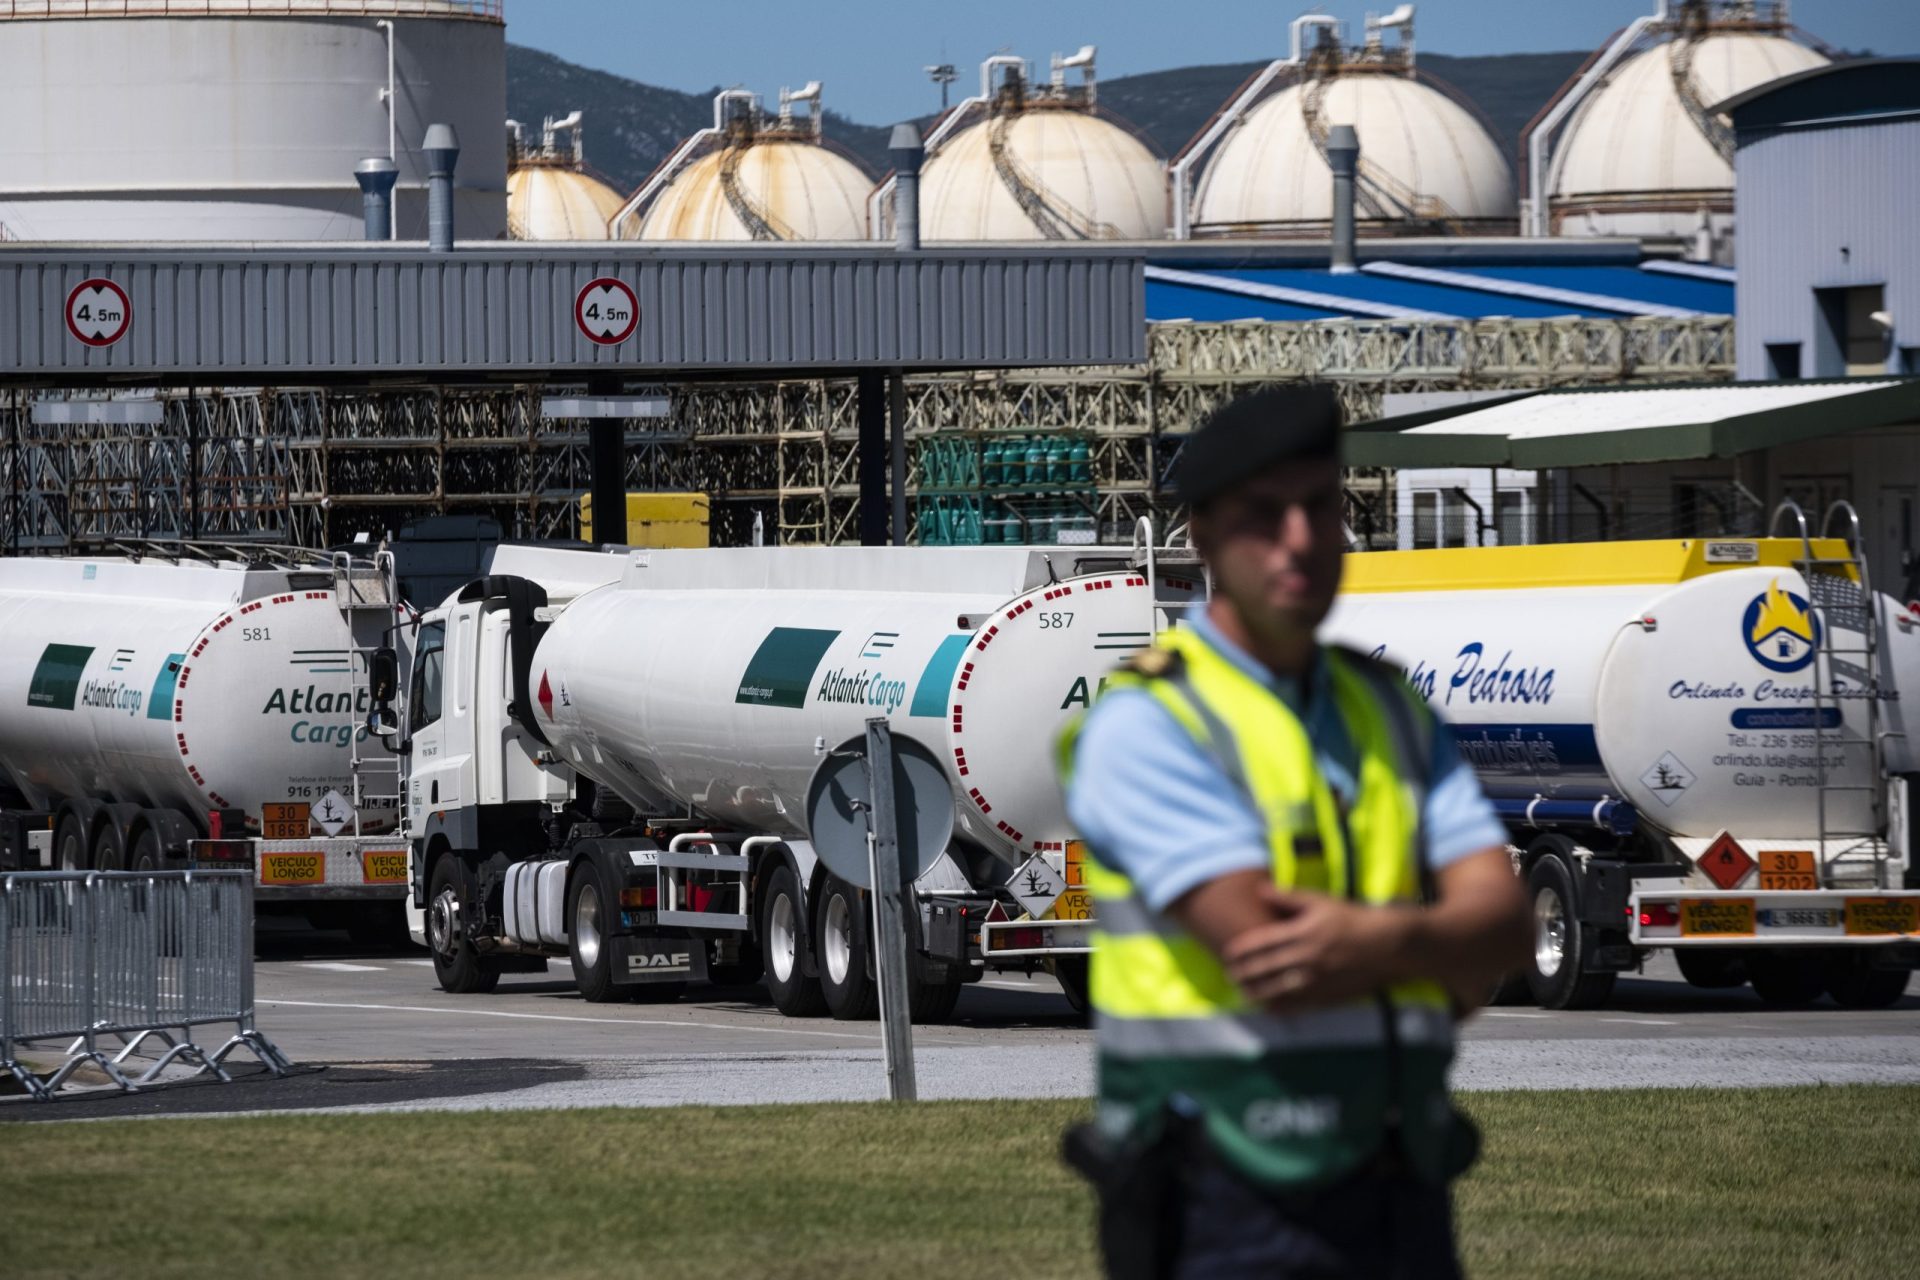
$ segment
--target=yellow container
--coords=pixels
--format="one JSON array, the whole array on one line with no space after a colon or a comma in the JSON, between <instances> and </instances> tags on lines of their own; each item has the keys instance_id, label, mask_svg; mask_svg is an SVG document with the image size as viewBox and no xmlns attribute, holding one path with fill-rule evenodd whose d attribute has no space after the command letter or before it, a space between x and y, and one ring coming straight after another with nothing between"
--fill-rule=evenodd
<instances>
[{"instance_id":1,"label":"yellow container","mask_svg":"<svg viewBox=\"0 0 1920 1280\"><path fill-rule=\"evenodd\" d=\"M709 497L703 492L683 493L644 492L626 494L626 515L625 544L637 547L662 548L704 548L710 546ZM583 541L594 541L591 494L580 497L580 536Z\"/></svg>"}]
</instances>

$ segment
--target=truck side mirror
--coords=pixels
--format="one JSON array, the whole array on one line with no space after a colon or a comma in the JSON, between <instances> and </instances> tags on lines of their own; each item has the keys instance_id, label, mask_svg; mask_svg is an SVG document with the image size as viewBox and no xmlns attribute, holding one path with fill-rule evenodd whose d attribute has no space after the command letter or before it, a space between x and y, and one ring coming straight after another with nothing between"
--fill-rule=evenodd
<instances>
[{"instance_id":1,"label":"truck side mirror","mask_svg":"<svg viewBox=\"0 0 1920 1280\"><path fill-rule=\"evenodd\" d=\"M398 660L396 651L391 647L383 646L373 651L368 658L368 677L371 701L377 706L392 704L398 693Z\"/></svg>"},{"instance_id":2,"label":"truck side mirror","mask_svg":"<svg viewBox=\"0 0 1920 1280\"><path fill-rule=\"evenodd\" d=\"M400 727L398 714L391 704L381 704L373 706L368 715L366 726L369 733L390 743L400 735Z\"/></svg>"}]
</instances>

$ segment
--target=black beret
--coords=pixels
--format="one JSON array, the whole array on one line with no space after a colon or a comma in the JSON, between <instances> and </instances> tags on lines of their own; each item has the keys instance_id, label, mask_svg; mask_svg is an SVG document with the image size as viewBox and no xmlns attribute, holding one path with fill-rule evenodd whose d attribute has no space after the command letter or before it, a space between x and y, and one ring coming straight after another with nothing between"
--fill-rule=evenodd
<instances>
[{"instance_id":1,"label":"black beret","mask_svg":"<svg viewBox=\"0 0 1920 1280\"><path fill-rule=\"evenodd\" d=\"M1236 398L1211 413L1188 439L1181 454L1174 481L1180 500L1190 506L1209 502L1241 482L1277 464L1338 457L1342 416L1336 393L1327 384L1296 384L1265 388Z\"/></svg>"}]
</instances>

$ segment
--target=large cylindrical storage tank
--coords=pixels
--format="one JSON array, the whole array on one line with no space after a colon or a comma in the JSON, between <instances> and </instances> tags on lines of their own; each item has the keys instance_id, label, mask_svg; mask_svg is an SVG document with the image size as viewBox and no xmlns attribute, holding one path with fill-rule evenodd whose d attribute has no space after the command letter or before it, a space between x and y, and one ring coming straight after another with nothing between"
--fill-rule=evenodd
<instances>
[{"instance_id":1,"label":"large cylindrical storage tank","mask_svg":"<svg viewBox=\"0 0 1920 1280\"><path fill-rule=\"evenodd\" d=\"M1042 99L1017 106L997 104L992 115L946 141L928 158L921 180L920 234L928 242L1013 241L1050 239L1157 239L1165 236L1165 167L1138 138L1116 123L1076 106Z\"/></svg>"},{"instance_id":2,"label":"large cylindrical storage tank","mask_svg":"<svg viewBox=\"0 0 1920 1280\"><path fill-rule=\"evenodd\" d=\"M1762 5L1768 16L1757 17L1749 8L1730 8L1723 19L1704 9L1697 25L1654 28L1654 44L1625 58L1575 109L1553 148L1548 175L1549 228L1554 235L1698 237L1704 212L1713 238L1723 241L1732 228L1734 193L1730 130L1710 112L1713 106L1758 85L1829 62L1827 55L1793 38L1783 13Z\"/></svg>"},{"instance_id":3,"label":"large cylindrical storage tank","mask_svg":"<svg viewBox=\"0 0 1920 1280\"><path fill-rule=\"evenodd\" d=\"M403 240L426 238L426 171L419 145L430 123L453 124L463 145L456 173L456 232L462 239L493 239L505 232L505 29L499 0L169 0L163 5L17 0L0 8L0 224L11 238L33 240L330 240L362 237L361 197L352 173L359 160L388 154L388 32L376 22L392 22L398 233Z\"/></svg>"},{"instance_id":4,"label":"large cylindrical storage tank","mask_svg":"<svg viewBox=\"0 0 1920 1280\"><path fill-rule=\"evenodd\" d=\"M1799 542L1746 541L1370 553L1348 557L1347 579L1327 629L1330 638L1396 662L1453 728L1489 793L1512 815L1532 801L1625 800L1645 824L1676 837L1705 842L1724 831L1770 839L1817 835L1821 758L1832 786L1862 788L1873 781L1870 751L1836 741L1842 729L1859 743L1868 737L1867 690L1820 655L1822 623L1796 559ZM1907 708L1920 689L1920 630L1897 603L1881 595L1881 730L1919 730ZM1850 832L1873 829L1864 789L1827 793L1827 829ZM1919 768L1911 749L1897 742L1890 773ZM1858 647L1851 636L1834 638L1835 649ZM1841 554L1839 544L1824 544L1821 555ZM1816 671L1828 696L1814 697Z\"/></svg>"},{"instance_id":5,"label":"large cylindrical storage tank","mask_svg":"<svg viewBox=\"0 0 1920 1280\"><path fill-rule=\"evenodd\" d=\"M752 830L802 836L806 788L825 751L863 732L868 717L889 715L895 733L915 738L942 760L954 789L957 833L970 844L1013 862L1042 848L1059 850L1071 834L1055 775L1052 744L1066 718L1085 707L1118 661L1149 643L1154 611L1144 577L1123 572L1076 578L1014 596L983 592L652 590L615 586L584 594L561 614L536 651L531 677L543 726L561 756L647 811L688 805L710 820Z\"/></svg>"},{"instance_id":6,"label":"large cylindrical storage tank","mask_svg":"<svg viewBox=\"0 0 1920 1280\"><path fill-rule=\"evenodd\" d=\"M351 740L366 719L351 684L352 639L334 595L332 574L148 561L0 558L0 634L8 638L0 669L0 777L33 807L52 809L64 800L81 799L174 809L200 819L211 809L244 809L249 830L258 833L263 803L315 803L331 791L352 796ZM395 820L393 810L362 813L363 830L375 831Z\"/></svg>"}]
</instances>

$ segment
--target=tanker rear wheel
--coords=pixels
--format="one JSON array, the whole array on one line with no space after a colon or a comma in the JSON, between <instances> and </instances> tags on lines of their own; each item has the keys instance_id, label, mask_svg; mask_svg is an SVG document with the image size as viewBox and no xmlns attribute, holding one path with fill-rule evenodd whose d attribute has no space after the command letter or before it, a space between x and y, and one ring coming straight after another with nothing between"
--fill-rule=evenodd
<instances>
[{"instance_id":1,"label":"tanker rear wheel","mask_svg":"<svg viewBox=\"0 0 1920 1280\"><path fill-rule=\"evenodd\" d=\"M455 994L478 994L492 991L497 985L503 969L476 951L467 932L476 913L472 878L456 853L445 853L435 862L430 882L427 921L428 938L436 977L443 990Z\"/></svg>"},{"instance_id":2,"label":"tanker rear wheel","mask_svg":"<svg viewBox=\"0 0 1920 1280\"><path fill-rule=\"evenodd\" d=\"M59 820L56 832L54 865L58 871L82 871L90 869L89 852L80 824L76 816L70 813Z\"/></svg>"},{"instance_id":3,"label":"tanker rear wheel","mask_svg":"<svg viewBox=\"0 0 1920 1280\"><path fill-rule=\"evenodd\" d=\"M1746 959L1740 950L1678 947L1674 949L1675 960L1683 977L1692 987L1704 989L1729 989L1746 985L1748 979Z\"/></svg>"},{"instance_id":4,"label":"tanker rear wheel","mask_svg":"<svg viewBox=\"0 0 1920 1280\"><path fill-rule=\"evenodd\" d=\"M773 870L759 904L759 935L765 970L765 983L776 1009L787 1017L817 1017L827 1009L820 982L805 973L804 956L809 931L803 927L804 907L798 879L792 866L782 858Z\"/></svg>"},{"instance_id":5,"label":"tanker rear wheel","mask_svg":"<svg viewBox=\"0 0 1920 1280\"><path fill-rule=\"evenodd\" d=\"M1912 975L1910 970L1874 968L1871 954L1861 951L1838 953L1827 964L1825 983L1827 992L1841 1007L1853 1009L1875 1009L1889 1007L1903 997Z\"/></svg>"},{"instance_id":6,"label":"tanker rear wheel","mask_svg":"<svg viewBox=\"0 0 1920 1280\"><path fill-rule=\"evenodd\" d=\"M824 881L815 907L814 926L821 991L830 1015L838 1021L872 1020L878 1013L878 984L868 970L868 958L871 948L864 898L853 886L831 874Z\"/></svg>"},{"instance_id":7,"label":"tanker rear wheel","mask_svg":"<svg viewBox=\"0 0 1920 1280\"><path fill-rule=\"evenodd\" d=\"M1570 864L1551 851L1536 859L1528 875L1528 889L1533 901L1534 953L1527 971L1528 984L1539 1007L1558 1010L1598 1008L1611 995L1617 976L1612 972L1586 972L1585 965L1597 945L1596 930L1579 918L1576 883Z\"/></svg>"},{"instance_id":8,"label":"tanker rear wheel","mask_svg":"<svg viewBox=\"0 0 1920 1280\"><path fill-rule=\"evenodd\" d=\"M1056 956L1050 962L1052 971L1073 1011L1083 1018L1090 1016L1089 980L1090 972L1090 956Z\"/></svg>"},{"instance_id":9,"label":"tanker rear wheel","mask_svg":"<svg viewBox=\"0 0 1920 1280\"><path fill-rule=\"evenodd\" d=\"M103 821L94 836L92 850L92 867L101 871L124 871L128 868L127 851L122 833L113 821Z\"/></svg>"},{"instance_id":10,"label":"tanker rear wheel","mask_svg":"<svg viewBox=\"0 0 1920 1280\"><path fill-rule=\"evenodd\" d=\"M950 1021L964 986L960 981L911 981L909 989L909 1013L912 1024L941 1025Z\"/></svg>"},{"instance_id":11,"label":"tanker rear wheel","mask_svg":"<svg viewBox=\"0 0 1920 1280\"><path fill-rule=\"evenodd\" d=\"M398 899L350 904L344 925L350 939L356 946L371 949L399 948L410 943L404 903Z\"/></svg>"},{"instance_id":12,"label":"tanker rear wheel","mask_svg":"<svg viewBox=\"0 0 1920 1280\"><path fill-rule=\"evenodd\" d=\"M1502 977L1493 989L1485 1004L1491 1007L1513 1006L1531 1002L1532 995L1526 972L1518 971Z\"/></svg>"},{"instance_id":13,"label":"tanker rear wheel","mask_svg":"<svg viewBox=\"0 0 1920 1280\"><path fill-rule=\"evenodd\" d=\"M1769 1005L1786 1008L1807 1006L1818 1000L1826 988L1826 967L1819 955L1810 951L1781 948L1756 950L1749 955L1747 967L1753 989L1763 1002Z\"/></svg>"},{"instance_id":14,"label":"tanker rear wheel","mask_svg":"<svg viewBox=\"0 0 1920 1280\"><path fill-rule=\"evenodd\" d=\"M136 873L145 874L158 872L164 869L160 840L157 832L152 825L144 825L134 839L128 854L128 869Z\"/></svg>"}]
</instances>

